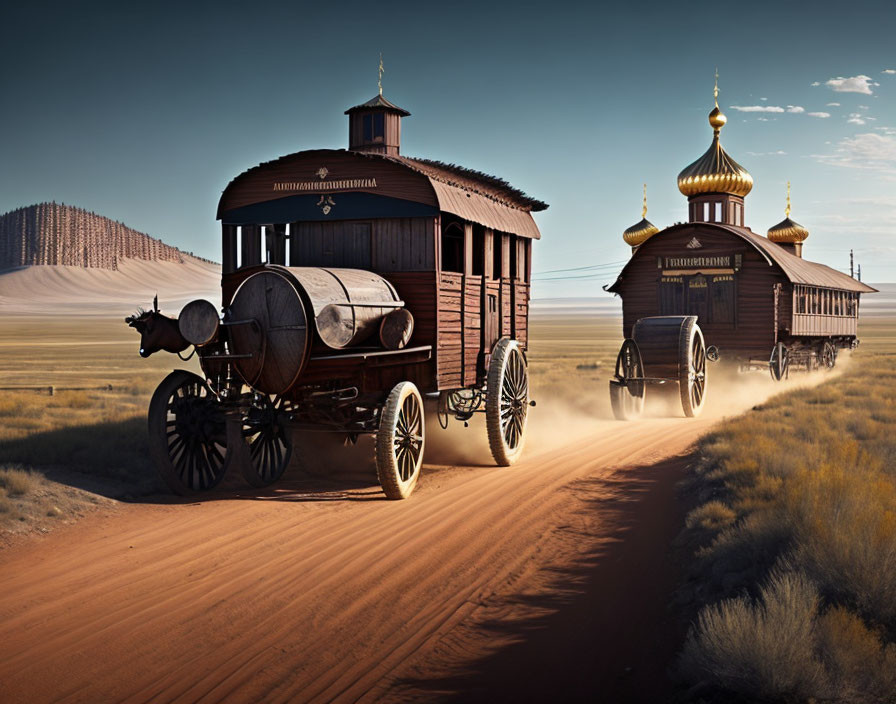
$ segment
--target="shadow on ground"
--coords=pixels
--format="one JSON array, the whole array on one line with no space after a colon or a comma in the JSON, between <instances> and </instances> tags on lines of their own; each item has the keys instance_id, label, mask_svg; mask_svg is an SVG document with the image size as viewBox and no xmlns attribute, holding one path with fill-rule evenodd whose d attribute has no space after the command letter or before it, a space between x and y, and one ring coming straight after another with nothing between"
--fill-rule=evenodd
<instances>
[{"instance_id":1,"label":"shadow on ground","mask_svg":"<svg viewBox=\"0 0 896 704\"><path fill-rule=\"evenodd\" d=\"M683 626L668 607L681 575L671 546L684 521L684 508L677 496L677 484L685 475L690 458L680 457L614 474L608 479L582 481L569 488L584 500L582 510L560 529L560 539L593 546L584 550L573 566L543 572L546 585L532 593L489 599L484 605L482 620L474 618L473 630L436 647L434 662L411 667L408 675L395 683L384 699L389 701L492 702L653 702L670 700L673 684L668 669L684 636Z\"/></svg>"},{"instance_id":2,"label":"shadow on ground","mask_svg":"<svg viewBox=\"0 0 896 704\"><path fill-rule=\"evenodd\" d=\"M368 437L361 437L356 444L344 445L341 436L317 433L310 438L297 436L290 465L280 480L265 488L251 488L242 477L239 465L231 466L221 484L212 491L187 497L173 496L159 478L149 453L145 419L137 417L122 421L73 426L34 434L24 438L0 441L0 464L22 465L43 474L52 481L113 499L143 503L182 504L216 500L341 501L361 501L386 500L378 483L373 457L373 440ZM426 464L423 472L430 476L451 468Z\"/></svg>"}]
</instances>

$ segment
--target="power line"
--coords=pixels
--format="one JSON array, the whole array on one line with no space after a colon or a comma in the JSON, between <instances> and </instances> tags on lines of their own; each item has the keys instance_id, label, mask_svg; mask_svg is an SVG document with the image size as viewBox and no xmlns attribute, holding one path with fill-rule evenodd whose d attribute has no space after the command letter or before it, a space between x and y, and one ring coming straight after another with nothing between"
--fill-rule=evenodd
<instances>
[{"instance_id":1,"label":"power line","mask_svg":"<svg viewBox=\"0 0 896 704\"><path fill-rule=\"evenodd\" d=\"M621 261L602 264L592 265L562 269L548 270L533 273L533 277L548 274L569 272L578 271L593 270L610 268L614 268L626 263L629 260L621 260Z\"/></svg>"}]
</instances>

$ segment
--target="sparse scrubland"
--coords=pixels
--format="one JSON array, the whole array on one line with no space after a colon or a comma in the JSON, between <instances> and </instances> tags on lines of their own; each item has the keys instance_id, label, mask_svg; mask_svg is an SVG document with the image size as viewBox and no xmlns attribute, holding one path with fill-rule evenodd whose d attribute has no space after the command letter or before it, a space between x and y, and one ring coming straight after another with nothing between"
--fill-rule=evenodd
<instances>
[{"instance_id":1,"label":"sparse scrubland","mask_svg":"<svg viewBox=\"0 0 896 704\"><path fill-rule=\"evenodd\" d=\"M774 397L748 414L725 422L700 441L700 461L685 491L696 503L678 540L692 559L687 580L676 595L679 605L694 616L678 665L691 701L801 701L890 702L896 700L896 393L896 355L888 352L893 342L891 329L884 325L863 332L867 343L855 353L845 371L820 386Z\"/></svg>"},{"instance_id":2,"label":"sparse scrubland","mask_svg":"<svg viewBox=\"0 0 896 704\"><path fill-rule=\"evenodd\" d=\"M0 394L0 530L43 532L108 502L103 497L146 494L160 488L149 460L145 419L150 396L158 382L179 360L168 355L142 360L137 355L139 337L118 319L102 318L57 319L7 316L0 323L0 373L5 387ZM23 481L27 477L27 491L10 489ZM122 319L129 307L122 305Z\"/></svg>"}]
</instances>

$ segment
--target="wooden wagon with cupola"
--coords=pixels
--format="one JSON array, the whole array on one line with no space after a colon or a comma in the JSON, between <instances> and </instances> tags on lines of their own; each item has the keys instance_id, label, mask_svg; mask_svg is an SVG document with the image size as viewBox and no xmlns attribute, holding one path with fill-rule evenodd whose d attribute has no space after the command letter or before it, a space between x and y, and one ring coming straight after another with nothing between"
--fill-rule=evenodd
<instances>
[{"instance_id":1,"label":"wooden wagon with cupola","mask_svg":"<svg viewBox=\"0 0 896 704\"><path fill-rule=\"evenodd\" d=\"M622 297L624 340L609 391L617 418L634 418L642 411L647 388L655 385L678 386L684 415L696 416L704 406L708 385L707 359L729 361L742 369L765 367L777 381L794 369L834 368L839 350L856 346L860 294L876 290L840 271L802 258L802 248L809 231L790 219L789 183L785 219L760 236L744 225L744 198L752 189L753 177L721 148L719 137L726 120L717 104L708 118L715 134L707 152L678 175L678 188L689 201L689 221L660 230L646 220L646 194L642 220L625 231L622 238L632 247L632 256L608 290Z\"/></svg>"},{"instance_id":2,"label":"wooden wagon with cupola","mask_svg":"<svg viewBox=\"0 0 896 704\"><path fill-rule=\"evenodd\" d=\"M492 176L439 162L403 157L399 150L401 119L409 114L380 96L349 110L349 150L305 150L257 166L237 176L222 193L217 215L223 226L222 302L195 301L184 308L176 323L185 348L195 347L204 376L177 370L162 382L151 402L149 420L153 456L167 485L178 494L208 490L219 483L230 465L238 464L250 484L263 487L281 477L293 452L314 453L314 447L294 445L294 430L334 434L348 442L372 434L379 482L388 498L407 498L420 475L425 443L425 408L434 407L442 424L484 413L492 456L499 465L513 464L523 450L530 404L526 355L532 242L541 236L531 213L548 207Z\"/></svg>"}]
</instances>

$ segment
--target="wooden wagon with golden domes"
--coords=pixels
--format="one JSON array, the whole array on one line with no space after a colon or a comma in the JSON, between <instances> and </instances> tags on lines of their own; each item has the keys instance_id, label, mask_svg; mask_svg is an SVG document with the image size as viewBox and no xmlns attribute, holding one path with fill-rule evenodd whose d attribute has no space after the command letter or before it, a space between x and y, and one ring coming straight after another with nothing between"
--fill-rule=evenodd
<instances>
[{"instance_id":1,"label":"wooden wagon with golden domes","mask_svg":"<svg viewBox=\"0 0 896 704\"><path fill-rule=\"evenodd\" d=\"M616 417L631 418L640 414L649 385L678 385L684 415L697 416L705 402L708 377L707 360L726 360L743 368L765 366L778 381L794 369L833 368L839 349L856 347L860 294L876 290L850 276L801 256L808 230L790 219L790 192L788 183L786 218L762 236L745 225L744 200L754 184L750 173L727 154L720 144L720 131L727 121L717 102L709 117L714 137L708 150L678 175L678 188L689 202L689 221L660 230L646 219L646 191L641 221L623 233L633 253L613 284L605 289L622 297L624 340L609 389Z\"/></svg>"}]
</instances>

